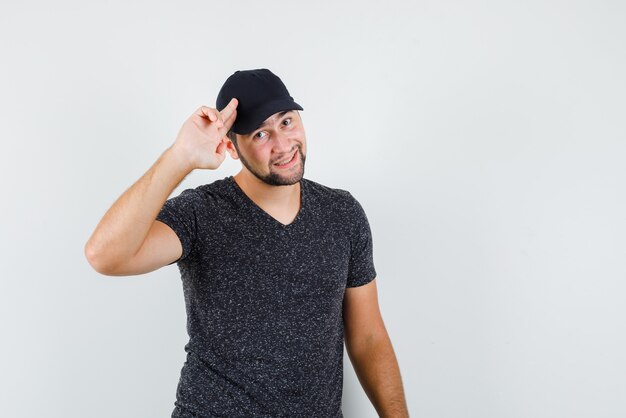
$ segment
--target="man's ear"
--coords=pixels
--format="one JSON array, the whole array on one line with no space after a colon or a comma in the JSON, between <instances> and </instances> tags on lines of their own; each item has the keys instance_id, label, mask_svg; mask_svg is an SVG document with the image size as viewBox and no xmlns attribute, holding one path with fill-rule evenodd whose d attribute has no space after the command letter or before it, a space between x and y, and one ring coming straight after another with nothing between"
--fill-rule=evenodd
<instances>
[{"instance_id":1,"label":"man's ear","mask_svg":"<svg viewBox=\"0 0 626 418\"><path fill-rule=\"evenodd\" d=\"M226 143L226 149L233 159L239 159L237 151L231 139L227 137L225 137Z\"/></svg>"}]
</instances>

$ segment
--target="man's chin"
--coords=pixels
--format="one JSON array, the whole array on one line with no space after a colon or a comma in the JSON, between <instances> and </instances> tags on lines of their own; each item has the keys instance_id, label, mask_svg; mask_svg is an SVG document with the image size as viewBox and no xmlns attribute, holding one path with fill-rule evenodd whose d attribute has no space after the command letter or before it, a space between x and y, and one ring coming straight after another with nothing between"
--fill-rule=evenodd
<instances>
[{"instance_id":1,"label":"man's chin","mask_svg":"<svg viewBox=\"0 0 626 418\"><path fill-rule=\"evenodd\" d=\"M262 180L267 184L280 186L283 185L293 185L298 183L302 179L304 172L304 159L301 152L299 152L300 161L297 162L297 171L292 173L283 173L280 171L288 171L276 168L270 167L270 174L263 179Z\"/></svg>"},{"instance_id":2,"label":"man's chin","mask_svg":"<svg viewBox=\"0 0 626 418\"><path fill-rule=\"evenodd\" d=\"M297 184L303 177L303 173L302 169L299 173L290 175L285 175L277 173L272 173L262 179L266 183L271 185L282 186Z\"/></svg>"},{"instance_id":3,"label":"man's chin","mask_svg":"<svg viewBox=\"0 0 626 418\"><path fill-rule=\"evenodd\" d=\"M295 172L288 172L288 170L271 167L269 174L265 175L258 172L248 165L246 161L241 158L241 162L248 170L251 173L261 181L269 185L281 186L285 186L297 184L302 178L304 173L305 159L300 151L300 161L298 161L298 167Z\"/></svg>"}]
</instances>

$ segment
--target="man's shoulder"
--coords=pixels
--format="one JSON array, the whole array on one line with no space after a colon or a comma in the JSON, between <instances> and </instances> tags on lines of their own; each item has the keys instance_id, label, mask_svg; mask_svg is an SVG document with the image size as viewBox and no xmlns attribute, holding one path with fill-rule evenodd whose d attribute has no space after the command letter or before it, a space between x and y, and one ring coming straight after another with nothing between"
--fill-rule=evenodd
<instances>
[{"instance_id":1,"label":"man's shoulder","mask_svg":"<svg viewBox=\"0 0 626 418\"><path fill-rule=\"evenodd\" d=\"M229 183L230 177L226 177L221 179L218 179L210 183L203 184L185 189L174 199L179 201L194 202L200 204L205 204L218 201L223 199L232 193L232 190Z\"/></svg>"},{"instance_id":2,"label":"man's shoulder","mask_svg":"<svg viewBox=\"0 0 626 418\"><path fill-rule=\"evenodd\" d=\"M227 176L221 179L217 179L210 183L203 184L198 186L194 189L197 193L201 194L206 193L223 193L231 191L230 187L232 176Z\"/></svg>"},{"instance_id":3,"label":"man's shoulder","mask_svg":"<svg viewBox=\"0 0 626 418\"><path fill-rule=\"evenodd\" d=\"M356 200L352 194L347 190L326 185L316 182L312 180L303 178L302 180L309 198L312 198L323 203L327 203L335 207L340 206L344 207L348 209L354 206Z\"/></svg>"},{"instance_id":4,"label":"man's shoulder","mask_svg":"<svg viewBox=\"0 0 626 418\"><path fill-rule=\"evenodd\" d=\"M319 194L320 196L334 198L348 199L352 196L349 191L343 189L331 187L309 179L303 178L302 177L302 181L311 193Z\"/></svg>"}]
</instances>

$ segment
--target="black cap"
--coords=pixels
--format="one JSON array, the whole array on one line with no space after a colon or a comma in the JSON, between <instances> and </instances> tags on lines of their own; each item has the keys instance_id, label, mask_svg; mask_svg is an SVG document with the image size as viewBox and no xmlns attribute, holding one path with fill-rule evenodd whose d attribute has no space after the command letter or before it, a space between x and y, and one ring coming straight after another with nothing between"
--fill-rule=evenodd
<instances>
[{"instance_id":1,"label":"black cap","mask_svg":"<svg viewBox=\"0 0 626 418\"><path fill-rule=\"evenodd\" d=\"M228 78L218 93L216 107L219 112L225 108L232 98L236 98L238 102L236 120L230 129L237 134L247 134L259 127L267 118L278 112L289 110L304 110L301 106L294 101L280 78L267 69L238 70Z\"/></svg>"}]
</instances>

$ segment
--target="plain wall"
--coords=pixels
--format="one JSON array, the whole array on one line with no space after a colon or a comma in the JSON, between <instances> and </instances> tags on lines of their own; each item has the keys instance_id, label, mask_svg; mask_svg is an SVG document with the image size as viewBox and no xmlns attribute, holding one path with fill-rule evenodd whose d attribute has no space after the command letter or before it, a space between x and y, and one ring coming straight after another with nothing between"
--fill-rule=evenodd
<instances>
[{"instance_id":1,"label":"plain wall","mask_svg":"<svg viewBox=\"0 0 626 418\"><path fill-rule=\"evenodd\" d=\"M303 109L308 145L305 177L329 186L350 190L365 208L372 230L381 310L397 354L412 417L478 418L609 417L626 416L626 264L626 163L626 5L617 1L457 1L240 2L3 2L0 6L0 183L1 188L0 377L2 417L166 417L171 413L187 340L182 286L176 264L139 277L106 277L94 272L83 255L83 246L108 208L173 142L181 124L201 105L213 106L221 83L236 70L267 67L280 76ZM376 417L375 413L345 356L344 415L348 418ZM241 163L228 158L217 171L193 171L173 193L237 173Z\"/></svg>"}]
</instances>

